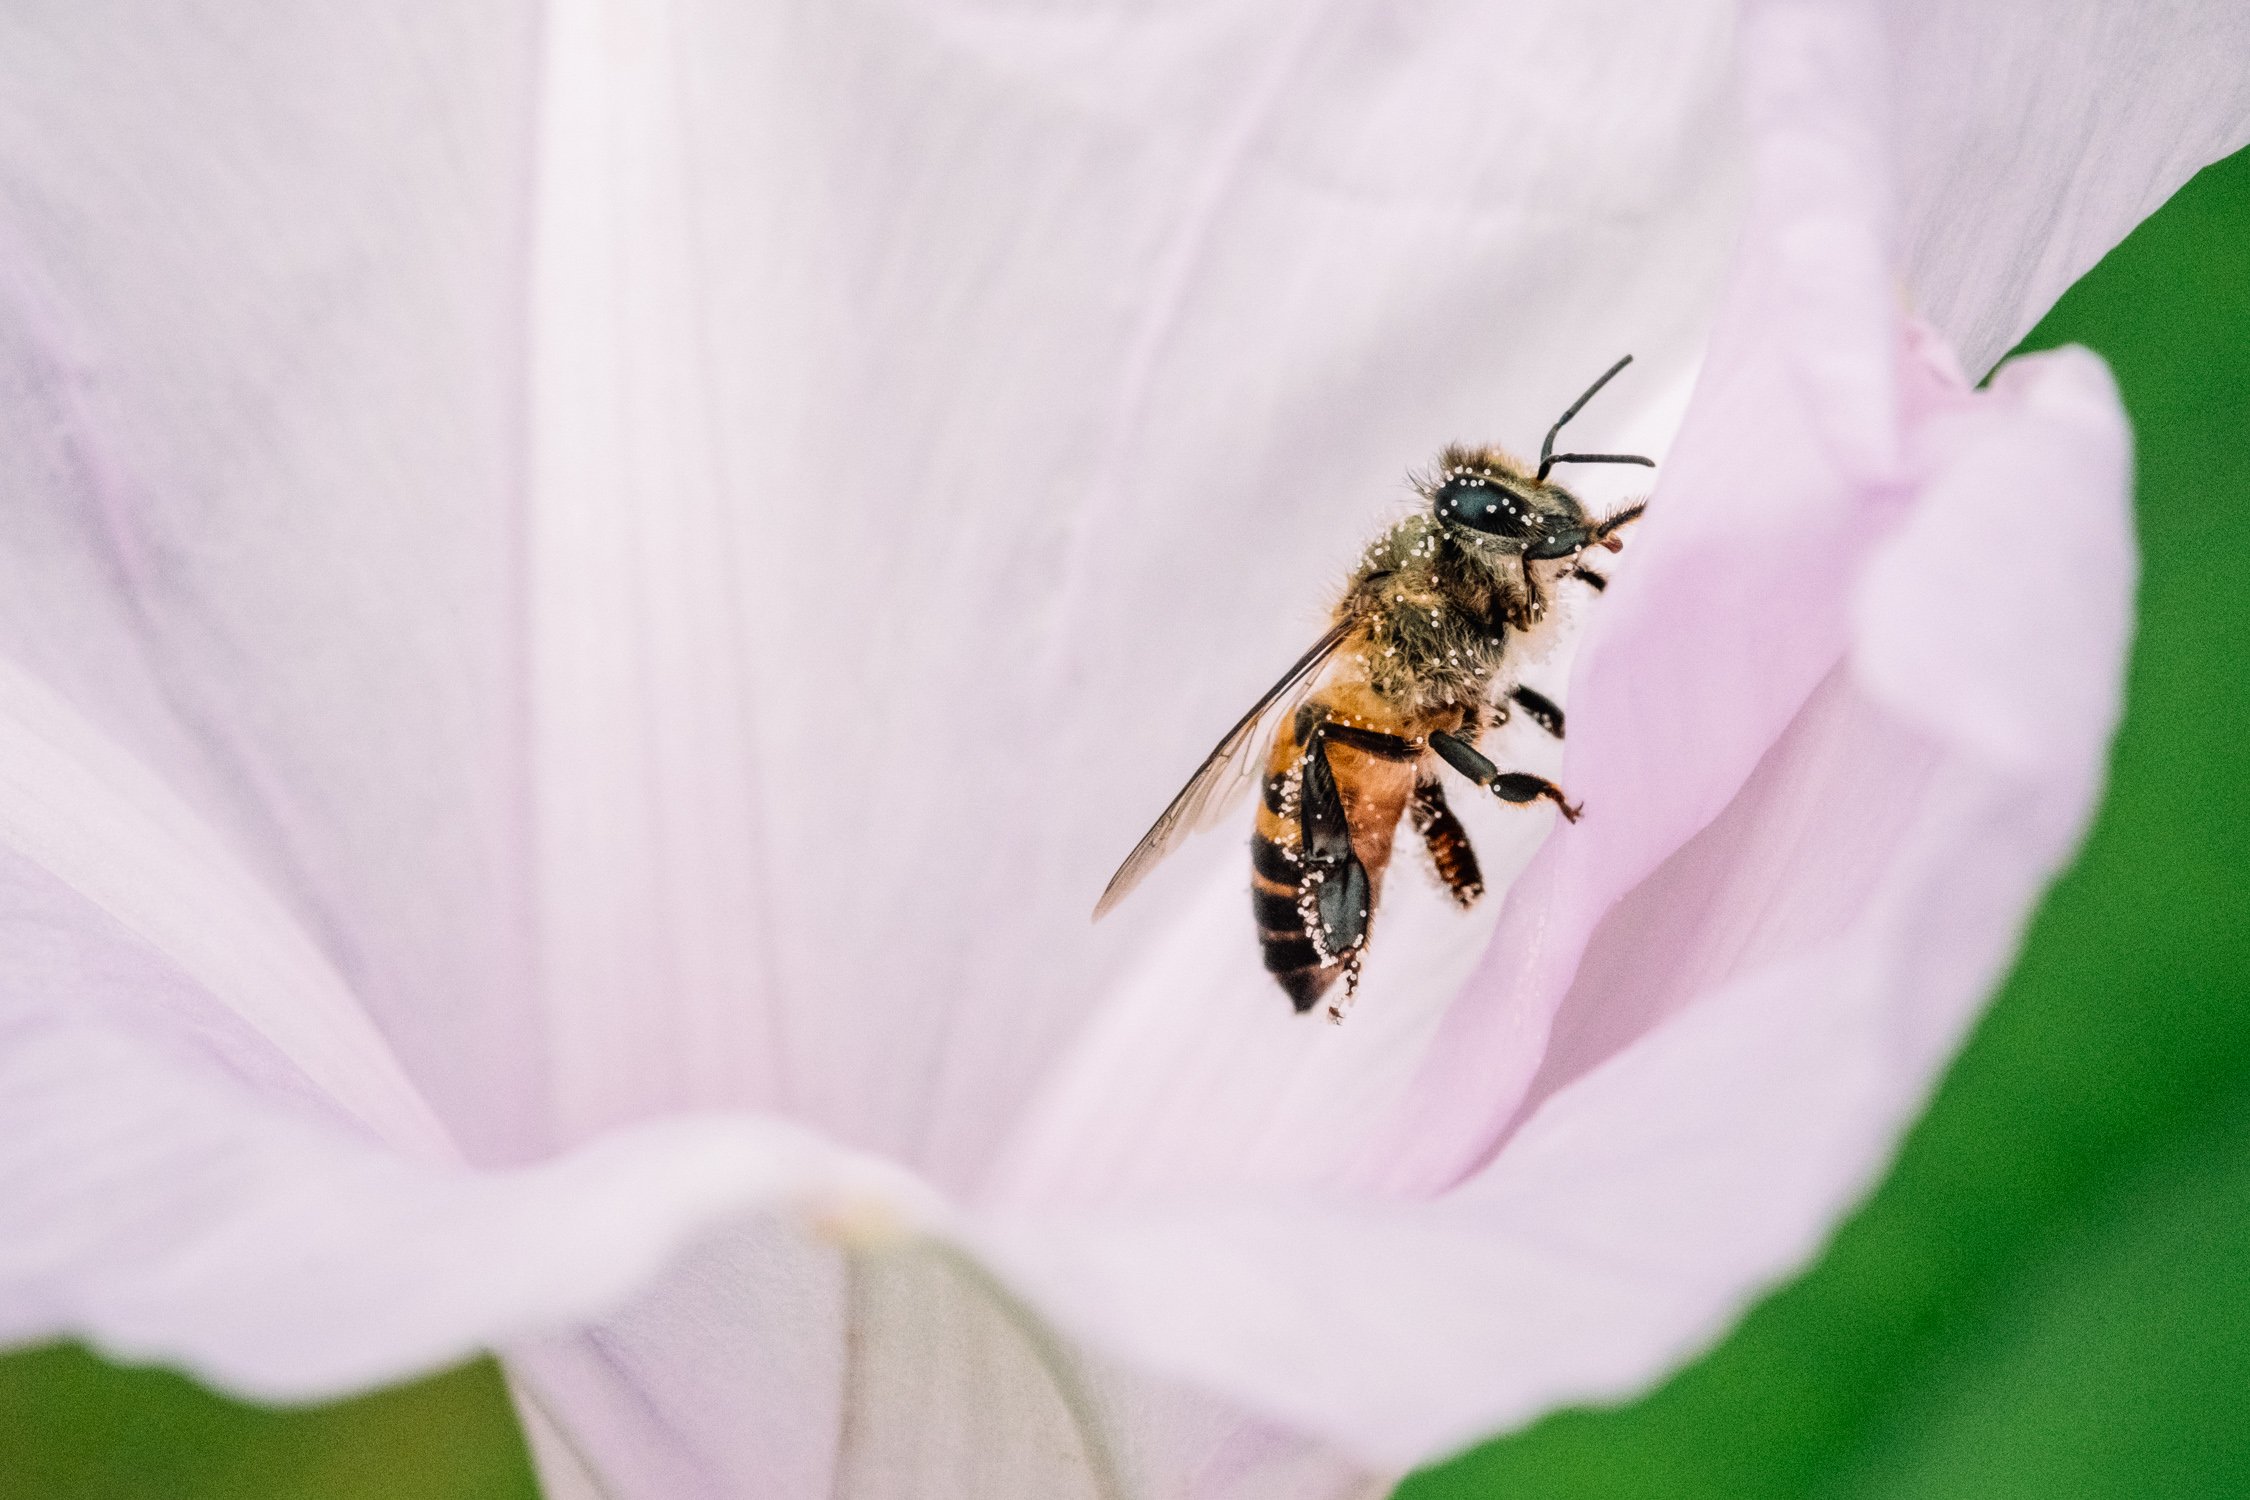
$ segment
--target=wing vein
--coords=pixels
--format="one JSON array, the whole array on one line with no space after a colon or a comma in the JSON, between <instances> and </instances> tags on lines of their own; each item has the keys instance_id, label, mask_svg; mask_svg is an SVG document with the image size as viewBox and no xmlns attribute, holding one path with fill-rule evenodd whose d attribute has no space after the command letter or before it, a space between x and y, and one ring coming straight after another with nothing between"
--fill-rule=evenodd
<instances>
[{"instance_id":1,"label":"wing vein","mask_svg":"<svg viewBox=\"0 0 2250 1500\"><path fill-rule=\"evenodd\" d=\"M1343 644L1359 621L1349 616L1331 627L1230 729L1118 868L1093 909L1095 921L1113 909L1188 832L1208 825L1243 782L1242 754L1258 740L1258 728L1273 708L1307 684Z\"/></svg>"}]
</instances>

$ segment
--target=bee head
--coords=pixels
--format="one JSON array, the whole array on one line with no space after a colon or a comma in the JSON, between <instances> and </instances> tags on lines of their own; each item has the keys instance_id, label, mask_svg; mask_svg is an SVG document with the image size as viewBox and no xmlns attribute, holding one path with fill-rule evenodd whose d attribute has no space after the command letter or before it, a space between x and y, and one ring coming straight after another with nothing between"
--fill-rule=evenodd
<instances>
[{"instance_id":1,"label":"bee head","mask_svg":"<svg viewBox=\"0 0 2250 1500\"><path fill-rule=\"evenodd\" d=\"M1592 542L1591 528L1583 506L1566 489L1531 479L1497 453L1453 449L1443 455L1437 477L1426 487L1435 516L1451 532L1483 554L1520 555L1533 560L1559 558L1581 550Z\"/></svg>"},{"instance_id":2,"label":"bee head","mask_svg":"<svg viewBox=\"0 0 2250 1500\"><path fill-rule=\"evenodd\" d=\"M1554 453L1554 443L1561 430L1605 385L1632 361L1628 354L1617 361L1565 410L1545 435L1537 471L1530 473L1494 450L1448 449L1441 457L1438 477L1424 486L1437 517L1452 534L1469 542L1480 552L1520 556L1528 561L1572 558L1590 546L1618 547L1616 532L1642 514L1638 504L1596 523L1575 496L1547 478L1556 463L1655 465L1641 455L1601 453Z\"/></svg>"}]
</instances>

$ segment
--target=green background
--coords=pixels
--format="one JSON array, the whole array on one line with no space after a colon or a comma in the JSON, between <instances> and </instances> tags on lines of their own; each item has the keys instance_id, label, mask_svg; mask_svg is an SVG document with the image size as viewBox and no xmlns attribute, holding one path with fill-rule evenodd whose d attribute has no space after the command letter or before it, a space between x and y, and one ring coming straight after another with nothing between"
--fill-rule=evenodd
<instances>
[{"instance_id":1,"label":"green background","mask_svg":"<svg viewBox=\"0 0 2250 1500\"><path fill-rule=\"evenodd\" d=\"M2109 797L2080 861L2044 903L2019 966L1882 1186L1808 1275L1765 1300L1723 1345L1640 1401L1614 1410L1566 1412L1408 1481L1399 1500L1610 1500L1614 1497L2026 1500L2250 1496L2250 684L2250 151L2205 171L2066 296L2025 347L2084 342L2109 359L2137 428L2142 576L2139 636ZM70 1347L0 1357L0 1496L372 1500L532 1497L536 1491L498 1376L489 1362L341 1405L286 1413L241 1406L166 1373L114 1368Z\"/></svg>"}]
</instances>

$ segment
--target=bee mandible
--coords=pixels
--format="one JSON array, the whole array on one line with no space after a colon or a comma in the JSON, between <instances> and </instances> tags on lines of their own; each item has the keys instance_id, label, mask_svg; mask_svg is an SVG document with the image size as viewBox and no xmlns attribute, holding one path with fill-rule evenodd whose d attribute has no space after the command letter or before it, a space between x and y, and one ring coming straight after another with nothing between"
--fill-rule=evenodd
<instances>
[{"instance_id":1,"label":"bee mandible","mask_svg":"<svg viewBox=\"0 0 2250 1500\"><path fill-rule=\"evenodd\" d=\"M1441 764L1507 804L1551 803L1572 823L1583 811L1546 777L1502 769L1477 748L1482 733L1517 709L1558 740L1564 733L1564 712L1511 671L1550 617L1550 595L1566 581L1601 590L1607 577L1587 565L1587 552L1620 550L1622 530L1643 514L1638 502L1598 519L1549 473L1559 464L1655 464L1639 454L1553 452L1560 430L1632 359L1627 354L1595 381L1549 428L1535 469L1494 448L1449 447L1416 486L1427 505L1392 526L1366 550L1333 612L1330 628L1230 730L1119 867L1093 911L1098 921L1188 832L1214 823L1249 783L1262 728L1273 721L1252 845L1252 905L1265 965L1300 1013L1310 1010L1342 979L1343 992L1328 1008L1336 1020L1356 989L1398 824L1409 819L1454 903L1466 909L1482 894L1482 875L1464 829L1446 801Z\"/></svg>"}]
</instances>

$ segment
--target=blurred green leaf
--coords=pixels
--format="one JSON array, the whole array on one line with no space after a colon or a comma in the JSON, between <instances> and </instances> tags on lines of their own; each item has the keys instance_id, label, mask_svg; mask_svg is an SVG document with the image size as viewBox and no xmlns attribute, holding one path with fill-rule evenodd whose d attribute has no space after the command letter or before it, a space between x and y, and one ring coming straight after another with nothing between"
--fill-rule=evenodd
<instances>
[{"instance_id":1,"label":"blurred green leaf","mask_svg":"<svg viewBox=\"0 0 2250 1500\"><path fill-rule=\"evenodd\" d=\"M57 1345L0 1358L0 1500L537 1500L538 1490L498 1369L487 1359L396 1390L317 1408L278 1410L230 1401L170 1372L112 1366L74 1346Z\"/></svg>"},{"instance_id":2,"label":"blurred green leaf","mask_svg":"<svg viewBox=\"0 0 2250 1500\"><path fill-rule=\"evenodd\" d=\"M1408 1481L1399 1500L1828 1497L1862 1500L2250 1496L2250 152L2207 169L2069 292L2024 347L2085 343L2110 360L2135 423L2143 574L2138 637L2108 798L2081 859L2041 908L2020 963L1882 1187L1807 1276L1766 1299L1722 1346L1642 1400L1614 1410L1565 1412Z\"/></svg>"}]
</instances>

